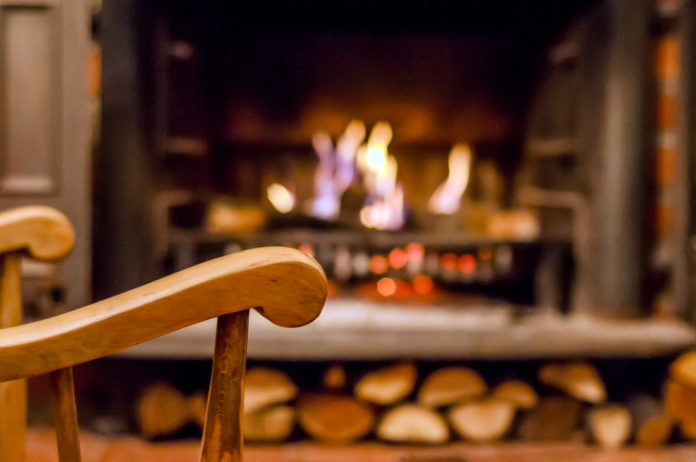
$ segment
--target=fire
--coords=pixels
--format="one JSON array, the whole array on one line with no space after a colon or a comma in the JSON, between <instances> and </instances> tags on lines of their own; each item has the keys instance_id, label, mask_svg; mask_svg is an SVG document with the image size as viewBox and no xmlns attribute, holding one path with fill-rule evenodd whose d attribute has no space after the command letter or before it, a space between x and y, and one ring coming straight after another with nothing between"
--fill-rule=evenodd
<instances>
[{"instance_id":1,"label":"fire","mask_svg":"<svg viewBox=\"0 0 696 462\"><path fill-rule=\"evenodd\" d=\"M404 221L404 193L403 186L397 182L397 172L398 168L396 158L388 153L388 146L392 137L392 131L390 125L386 122L378 122L373 128L366 144L360 147L357 154L357 166L363 174L363 181L368 194L366 202L360 212L360 220L366 227L385 230L392 230L402 228Z\"/></svg>"},{"instance_id":2,"label":"fire","mask_svg":"<svg viewBox=\"0 0 696 462\"><path fill-rule=\"evenodd\" d=\"M278 212L283 213L287 213L294 209L295 203L295 196L292 192L282 185L278 183L274 183L267 187L267 196L270 202Z\"/></svg>"},{"instance_id":3,"label":"fire","mask_svg":"<svg viewBox=\"0 0 696 462\"><path fill-rule=\"evenodd\" d=\"M314 196L307 205L307 213L320 219L335 220L339 215L342 195L360 174L367 193L367 198L360 212L360 220L366 227L391 230L401 228L404 222L404 190L402 185L397 182L397 161L387 150L392 138L392 130L388 122L379 122L372 128L367 142L363 143L366 133L365 123L358 120L352 120L334 145L328 132L319 131L314 134L311 142L320 161L314 175Z\"/></svg>"},{"instance_id":4,"label":"fire","mask_svg":"<svg viewBox=\"0 0 696 462\"><path fill-rule=\"evenodd\" d=\"M308 206L308 213L318 218L330 220L335 220L340 212L340 204L341 196L354 180L355 174L355 169L354 165L356 152L364 139L366 130L363 122L354 120L349 123L344 132L338 140L335 147L328 133L321 131L316 132L312 139L314 149L319 159L319 163L314 176L314 186L315 194Z\"/></svg>"},{"instance_id":5,"label":"fire","mask_svg":"<svg viewBox=\"0 0 696 462\"><path fill-rule=\"evenodd\" d=\"M465 191L469 181L472 159L472 153L470 147L465 144L456 144L452 149L449 155L449 174L447 179L441 184L437 188L431 197L428 204L428 209L435 214L451 215L459 211L461 199Z\"/></svg>"}]
</instances>

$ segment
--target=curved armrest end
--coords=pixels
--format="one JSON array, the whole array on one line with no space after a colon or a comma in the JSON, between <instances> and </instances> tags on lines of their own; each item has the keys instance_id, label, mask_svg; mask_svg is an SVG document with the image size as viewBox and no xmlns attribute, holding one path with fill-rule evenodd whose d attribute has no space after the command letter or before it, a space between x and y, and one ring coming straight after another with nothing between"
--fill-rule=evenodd
<instances>
[{"instance_id":1,"label":"curved armrest end","mask_svg":"<svg viewBox=\"0 0 696 462\"><path fill-rule=\"evenodd\" d=\"M276 247L271 247L257 250L271 253L276 259L282 254L287 260L277 264L276 268L267 270L263 284L259 289L265 291L265 303L253 308L273 323L282 327L300 327L309 323L318 317L322 310L327 296L328 286L327 280L323 269L314 259L299 251L292 249Z\"/></svg>"},{"instance_id":2,"label":"curved armrest end","mask_svg":"<svg viewBox=\"0 0 696 462\"><path fill-rule=\"evenodd\" d=\"M63 257L72 249L75 239L74 229L68 219L60 212L50 207L42 206L27 206L0 212L0 253L26 249L33 258L44 260L54 260Z\"/></svg>"},{"instance_id":3,"label":"curved armrest end","mask_svg":"<svg viewBox=\"0 0 696 462\"><path fill-rule=\"evenodd\" d=\"M315 260L299 251L281 247L268 247L249 250L211 260L94 304L50 318L15 327L0 329L0 381L31 376L82 363L118 352L137 344L210 318L256 308L262 315L280 326L295 327L309 323L321 313L327 294L327 280L321 267Z\"/></svg>"}]
</instances>

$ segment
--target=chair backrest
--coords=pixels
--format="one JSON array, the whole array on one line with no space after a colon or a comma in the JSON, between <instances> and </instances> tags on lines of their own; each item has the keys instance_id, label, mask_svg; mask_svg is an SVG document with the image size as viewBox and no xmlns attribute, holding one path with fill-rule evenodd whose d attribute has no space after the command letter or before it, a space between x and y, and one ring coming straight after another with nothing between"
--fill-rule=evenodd
<instances>
[{"instance_id":1,"label":"chair backrest","mask_svg":"<svg viewBox=\"0 0 696 462\"><path fill-rule=\"evenodd\" d=\"M327 294L327 283L323 270L315 260L296 250L282 247L268 247L231 254L187 269L122 294L55 317L16 327L0 330L0 382L50 372L56 401L56 430L60 462L79 461L78 431L71 366L115 353L136 344L213 317L218 318L214 356L202 444L201 461L241 461L242 442L243 380L246 358L248 310L253 308L274 323L286 327L297 327L311 322L321 311Z\"/></svg>"},{"instance_id":2,"label":"chair backrest","mask_svg":"<svg viewBox=\"0 0 696 462\"><path fill-rule=\"evenodd\" d=\"M74 232L72 226L64 215L49 207L34 206L14 209L0 213L0 329L20 325L23 317L20 285L21 267L21 258L26 255L36 259L49 261L58 259L66 255L74 244ZM0 383L0 461L23 461L25 448L24 442L26 429L26 409L27 405L26 380L19 379Z\"/></svg>"}]
</instances>

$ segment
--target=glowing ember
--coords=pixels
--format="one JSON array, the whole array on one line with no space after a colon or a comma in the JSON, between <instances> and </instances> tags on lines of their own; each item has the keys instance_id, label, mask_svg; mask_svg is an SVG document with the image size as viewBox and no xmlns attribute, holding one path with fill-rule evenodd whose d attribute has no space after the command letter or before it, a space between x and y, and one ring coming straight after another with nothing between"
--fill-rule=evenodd
<instances>
[{"instance_id":1,"label":"glowing ember","mask_svg":"<svg viewBox=\"0 0 696 462\"><path fill-rule=\"evenodd\" d=\"M281 184L273 183L267 189L267 197L275 209L281 213L287 213L294 209L295 203L295 197L293 193Z\"/></svg>"},{"instance_id":2,"label":"glowing ember","mask_svg":"<svg viewBox=\"0 0 696 462\"><path fill-rule=\"evenodd\" d=\"M308 255L312 257L314 256L314 252L312 246L309 244L300 244L302 245L298 246L298 250L299 250Z\"/></svg>"},{"instance_id":3,"label":"glowing ember","mask_svg":"<svg viewBox=\"0 0 696 462\"><path fill-rule=\"evenodd\" d=\"M472 153L470 147L465 144L457 144L452 149L449 155L449 177L440 185L439 185L429 200L428 207L431 212L438 214L451 215L458 211L460 207L460 201L465 191L469 181L472 159Z\"/></svg>"},{"instance_id":4,"label":"glowing ember","mask_svg":"<svg viewBox=\"0 0 696 462\"><path fill-rule=\"evenodd\" d=\"M412 283L414 291L420 295L424 295L428 294L432 292L434 287L434 283L430 277L424 275L420 275L414 278Z\"/></svg>"},{"instance_id":5,"label":"glowing ember","mask_svg":"<svg viewBox=\"0 0 696 462\"><path fill-rule=\"evenodd\" d=\"M458 262L457 256L451 253L448 253L441 256L441 265L443 270L450 272L457 270L457 260Z\"/></svg>"},{"instance_id":6,"label":"glowing ember","mask_svg":"<svg viewBox=\"0 0 696 462\"><path fill-rule=\"evenodd\" d=\"M377 292L381 295L385 297L391 296L395 294L397 288L396 283L393 279L386 277L379 279L376 285L377 289Z\"/></svg>"},{"instance_id":7,"label":"glowing ember","mask_svg":"<svg viewBox=\"0 0 696 462\"><path fill-rule=\"evenodd\" d=\"M377 274L381 274L385 273L388 269L388 262L387 258L381 255L374 255L370 260L370 268L373 273Z\"/></svg>"},{"instance_id":8,"label":"glowing ember","mask_svg":"<svg viewBox=\"0 0 696 462\"><path fill-rule=\"evenodd\" d=\"M476 268L476 260L472 255L466 254L460 257L458 263L458 267L460 271L465 274L471 274L475 272Z\"/></svg>"},{"instance_id":9,"label":"glowing ember","mask_svg":"<svg viewBox=\"0 0 696 462\"><path fill-rule=\"evenodd\" d=\"M388 258L390 264L393 268L398 269L403 268L406 264L408 259L407 254L403 249L395 248L389 253Z\"/></svg>"},{"instance_id":10,"label":"glowing ember","mask_svg":"<svg viewBox=\"0 0 696 462\"><path fill-rule=\"evenodd\" d=\"M425 251L423 245L419 243L414 242L407 244L406 250L408 254L408 258L411 260L418 260L423 259Z\"/></svg>"}]
</instances>

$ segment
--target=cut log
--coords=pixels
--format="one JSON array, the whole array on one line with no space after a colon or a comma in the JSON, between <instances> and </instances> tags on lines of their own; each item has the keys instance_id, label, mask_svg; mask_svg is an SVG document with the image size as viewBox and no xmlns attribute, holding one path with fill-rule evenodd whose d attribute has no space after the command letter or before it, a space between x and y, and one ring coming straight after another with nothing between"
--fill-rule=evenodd
<instances>
[{"instance_id":1,"label":"cut log","mask_svg":"<svg viewBox=\"0 0 696 462\"><path fill-rule=\"evenodd\" d=\"M626 444L631 434L632 423L630 411L625 407L618 405L607 405L600 408L594 409L588 413L588 421L591 435L594 441L601 447L605 449L616 449Z\"/></svg>"},{"instance_id":2,"label":"cut log","mask_svg":"<svg viewBox=\"0 0 696 462\"><path fill-rule=\"evenodd\" d=\"M450 409L448 415L451 425L460 436L470 441L477 442L490 442L500 440L508 431L513 421L516 409L515 405L506 400L491 397L480 401L468 402L457 405Z\"/></svg>"},{"instance_id":3,"label":"cut log","mask_svg":"<svg viewBox=\"0 0 696 462\"><path fill-rule=\"evenodd\" d=\"M487 387L482 377L475 371L468 367L447 367L439 369L430 374L424 381L418 393L418 402L426 406L433 407L438 407L447 406L459 402L476 399L484 395L487 391Z\"/></svg>"},{"instance_id":4,"label":"cut log","mask_svg":"<svg viewBox=\"0 0 696 462\"><path fill-rule=\"evenodd\" d=\"M172 434L181 429L190 420L190 410L185 396L174 387L166 383L156 383L147 387L139 398L137 409L137 416L141 435L146 438L153 438Z\"/></svg>"},{"instance_id":5,"label":"cut log","mask_svg":"<svg viewBox=\"0 0 696 462\"><path fill-rule=\"evenodd\" d=\"M635 431L635 443L642 446L660 446L666 443L671 436L673 428L673 420L666 415L662 402L650 395L646 394L638 394L628 398L626 402L628 408L631 414Z\"/></svg>"},{"instance_id":6,"label":"cut log","mask_svg":"<svg viewBox=\"0 0 696 462\"><path fill-rule=\"evenodd\" d=\"M660 415L645 420L637 427L636 436L636 444L643 446L648 446L652 447L665 445L669 440L673 432L674 422L667 415Z\"/></svg>"},{"instance_id":7,"label":"cut log","mask_svg":"<svg viewBox=\"0 0 696 462\"><path fill-rule=\"evenodd\" d=\"M550 396L541 399L536 407L522 415L518 429L518 437L523 440L540 441L554 440L559 441L570 441L580 424L583 405L579 400L568 396Z\"/></svg>"},{"instance_id":8,"label":"cut log","mask_svg":"<svg viewBox=\"0 0 696 462\"><path fill-rule=\"evenodd\" d=\"M569 364L549 364L541 367L539 373L539 381L545 384L559 389L580 400L594 404L603 403L606 399L606 389L596 369L592 365L585 363L571 363Z\"/></svg>"},{"instance_id":9,"label":"cut log","mask_svg":"<svg viewBox=\"0 0 696 462\"><path fill-rule=\"evenodd\" d=\"M279 442L287 439L294 429L295 417L295 412L294 408L290 406L281 405L267 408L249 413L245 413L244 420L244 434L245 440L264 442Z\"/></svg>"},{"instance_id":10,"label":"cut log","mask_svg":"<svg viewBox=\"0 0 696 462\"><path fill-rule=\"evenodd\" d=\"M204 425L206 416L207 398L204 392L199 392L191 396L187 399L188 403L189 412L192 420L202 429Z\"/></svg>"},{"instance_id":11,"label":"cut log","mask_svg":"<svg viewBox=\"0 0 696 462\"><path fill-rule=\"evenodd\" d=\"M341 391L345 388L347 381L345 366L341 363L336 363L329 366L325 372L322 380L324 389L328 391Z\"/></svg>"},{"instance_id":12,"label":"cut log","mask_svg":"<svg viewBox=\"0 0 696 462\"><path fill-rule=\"evenodd\" d=\"M665 385L664 394L665 410L666 414L678 424L682 434L689 439L696 439L696 388L672 380L668 380Z\"/></svg>"},{"instance_id":13,"label":"cut log","mask_svg":"<svg viewBox=\"0 0 696 462\"><path fill-rule=\"evenodd\" d=\"M286 374L278 370L262 367L254 367L247 371L245 377L244 400L244 409L245 413L250 413L272 405L284 403L294 398L297 393L297 387Z\"/></svg>"},{"instance_id":14,"label":"cut log","mask_svg":"<svg viewBox=\"0 0 696 462\"><path fill-rule=\"evenodd\" d=\"M377 428L377 435L381 440L397 443L422 444L441 444L449 440L449 430L446 422L442 415L427 407L413 403L406 403L393 408L386 412Z\"/></svg>"},{"instance_id":15,"label":"cut log","mask_svg":"<svg viewBox=\"0 0 696 462\"><path fill-rule=\"evenodd\" d=\"M665 408L666 414L677 422L696 422L696 389L678 382L669 379L666 383L664 394Z\"/></svg>"},{"instance_id":16,"label":"cut log","mask_svg":"<svg viewBox=\"0 0 696 462\"><path fill-rule=\"evenodd\" d=\"M357 398L375 404L384 406L393 404L402 400L410 394L414 390L417 374L417 369L415 364L408 362L386 367L366 374L357 384L354 391Z\"/></svg>"},{"instance_id":17,"label":"cut log","mask_svg":"<svg viewBox=\"0 0 696 462\"><path fill-rule=\"evenodd\" d=\"M374 411L371 406L352 397L326 394L303 395L298 401L297 411L299 424L306 433L318 440L334 444L346 444L361 438L368 434L373 427L374 417Z\"/></svg>"},{"instance_id":18,"label":"cut log","mask_svg":"<svg viewBox=\"0 0 696 462\"><path fill-rule=\"evenodd\" d=\"M510 401L519 409L529 409L537 405L539 398L536 392L528 383L518 380L509 380L501 383L493 389L492 394L495 397Z\"/></svg>"},{"instance_id":19,"label":"cut log","mask_svg":"<svg viewBox=\"0 0 696 462\"><path fill-rule=\"evenodd\" d=\"M696 422L688 421L682 421L679 426L682 436L687 439L692 441L696 440Z\"/></svg>"},{"instance_id":20,"label":"cut log","mask_svg":"<svg viewBox=\"0 0 696 462\"><path fill-rule=\"evenodd\" d=\"M681 355L669 365L669 377L673 380L692 387L696 388L696 351L691 351Z\"/></svg>"}]
</instances>

